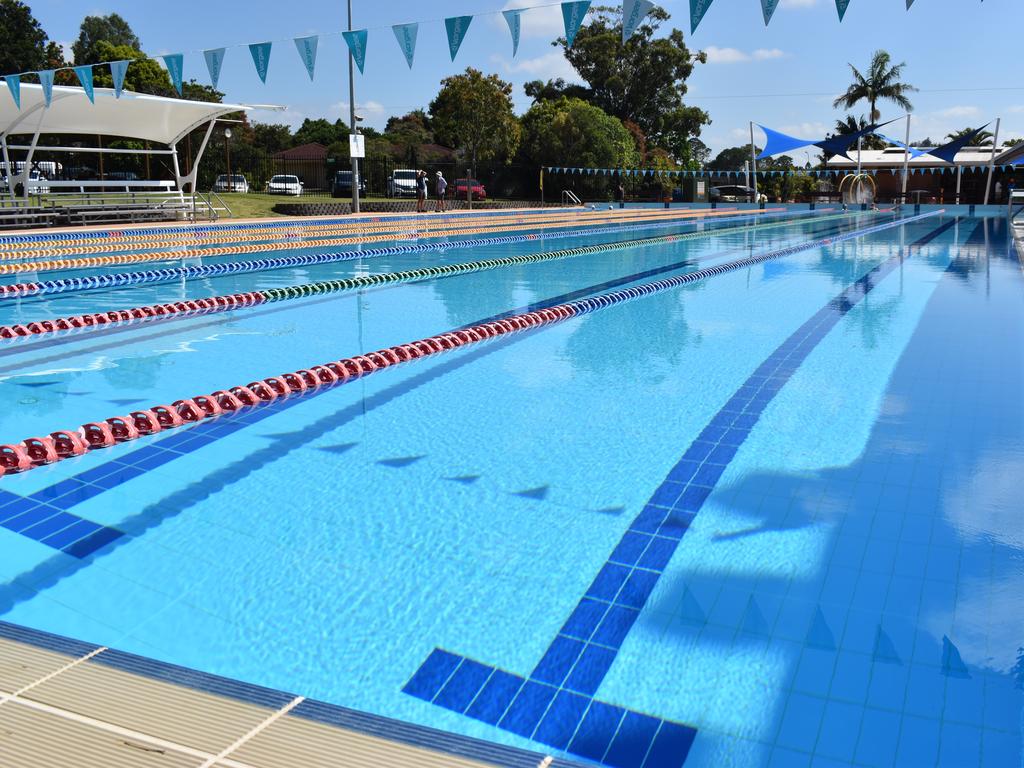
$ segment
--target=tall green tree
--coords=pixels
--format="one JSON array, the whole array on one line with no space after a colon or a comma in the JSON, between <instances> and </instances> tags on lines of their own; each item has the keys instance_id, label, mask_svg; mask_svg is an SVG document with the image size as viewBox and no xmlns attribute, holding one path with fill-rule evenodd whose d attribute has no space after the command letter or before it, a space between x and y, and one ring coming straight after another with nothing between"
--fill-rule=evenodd
<instances>
[{"instance_id":1,"label":"tall green tree","mask_svg":"<svg viewBox=\"0 0 1024 768\"><path fill-rule=\"evenodd\" d=\"M47 36L40 23L34 17L29 6L19 0L0 0L0 74L11 74L44 68L46 64L46 50Z\"/></svg>"},{"instance_id":2,"label":"tall green tree","mask_svg":"<svg viewBox=\"0 0 1024 768\"><path fill-rule=\"evenodd\" d=\"M142 49L141 42L126 20L114 12L105 16L86 16L81 25L78 39L71 45L75 65L90 64L105 61L97 47L98 43L105 42L114 46L125 46L138 50Z\"/></svg>"},{"instance_id":3,"label":"tall green tree","mask_svg":"<svg viewBox=\"0 0 1024 768\"><path fill-rule=\"evenodd\" d=\"M583 167L614 168L635 168L640 164L640 158L634 137L621 121L595 106L580 99L563 97L557 100L546 100L534 104L522 118L523 136L521 155L525 161L533 165L562 165L571 159L573 165Z\"/></svg>"},{"instance_id":4,"label":"tall green tree","mask_svg":"<svg viewBox=\"0 0 1024 768\"><path fill-rule=\"evenodd\" d=\"M401 116L394 116L389 118L386 124L384 136L390 144L395 159L405 162L412 166L420 165L419 149L423 144L433 143L433 134L429 127L429 118L423 110L418 109Z\"/></svg>"},{"instance_id":5,"label":"tall green tree","mask_svg":"<svg viewBox=\"0 0 1024 768\"><path fill-rule=\"evenodd\" d=\"M340 119L332 123L325 118L312 119L306 118L295 133L292 140L293 147L309 143L319 143L327 147L338 142L348 142L348 125Z\"/></svg>"},{"instance_id":6,"label":"tall green tree","mask_svg":"<svg viewBox=\"0 0 1024 768\"><path fill-rule=\"evenodd\" d=\"M521 140L521 127L513 112L512 85L495 75L484 76L479 70L468 67L465 73L446 78L442 81L440 91L429 106L432 128L440 143L465 150L471 165L472 173L475 177L478 160L499 159L506 160L515 154Z\"/></svg>"},{"instance_id":7,"label":"tall green tree","mask_svg":"<svg viewBox=\"0 0 1024 768\"><path fill-rule=\"evenodd\" d=\"M580 29L571 48L563 37L553 43L561 47L567 59L588 87L584 98L613 116L636 123L643 131L649 144L667 149L677 160L689 157L688 139L700 135L701 127L711 122L708 114L699 108L685 105L686 83L697 62L706 62L704 52L690 53L681 30L673 28L668 35L654 37L661 25L671 17L663 8L655 7L625 44L622 40L622 15L619 7L598 6L593 9L589 22ZM558 86L555 80L544 87L549 90Z\"/></svg>"},{"instance_id":8,"label":"tall green tree","mask_svg":"<svg viewBox=\"0 0 1024 768\"><path fill-rule=\"evenodd\" d=\"M287 125L280 124L252 123L253 143L255 147L269 154L273 154L292 146L292 129Z\"/></svg>"},{"instance_id":9,"label":"tall green tree","mask_svg":"<svg viewBox=\"0 0 1024 768\"><path fill-rule=\"evenodd\" d=\"M870 106L869 119L876 124L880 118L880 112L877 108L877 101L890 101L909 113L914 108L907 95L919 89L900 80L906 65L904 62L892 66L891 56L887 51L877 50L873 55L867 73L863 75L853 64L849 64L853 77L853 82L848 86L847 91L832 102L835 108L851 109L861 101L867 101Z\"/></svg>"},{"instance_id":10,"label":"tall green tree","mask_svg":"<svg viewBox=\"0 0 1024 768\"><path fill-rule=\"evenodd\" d=\"M134 92L162 96L177 96L167 71L155 60L148 57L138 49L127 45L117 45L105 40L99 40L92 46L92 52L99 57L96 61L130 60L125 76L124 89ZM94 82L97 87L113 88L113 79L108 67L95 67L94 72Z\"/></svg>"}]
</instances>

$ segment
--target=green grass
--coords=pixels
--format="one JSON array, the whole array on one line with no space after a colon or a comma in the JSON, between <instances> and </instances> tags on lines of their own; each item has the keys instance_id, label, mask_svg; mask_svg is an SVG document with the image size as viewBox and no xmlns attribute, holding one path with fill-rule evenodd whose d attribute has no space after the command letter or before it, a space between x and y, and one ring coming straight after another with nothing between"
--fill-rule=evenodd
<instances>
[{"instance_id":1,"label":"green grass","mask_svg":"<svg viewBox=\"0 0 1024 768\"><path fill-rule=\"evenodd\" d=\"M230 209L232 218L249 218L280 217L286 215L272 211L273 207L279 204L314 203L344 203L350 201L350 198L340 198L334 199L328 196L299 196L271 195L251 192L247 194L239 193L219 193L218 195ZM387 198L375 196L360 198L369 201L387 200Z\"/></svg>"}]
</instances>

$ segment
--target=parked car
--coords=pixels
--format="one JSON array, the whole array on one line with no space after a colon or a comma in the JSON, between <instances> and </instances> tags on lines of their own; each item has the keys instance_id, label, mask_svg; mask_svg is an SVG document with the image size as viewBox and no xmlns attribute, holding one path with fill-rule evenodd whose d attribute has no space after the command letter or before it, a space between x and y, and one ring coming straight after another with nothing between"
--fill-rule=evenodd
<instances>
[{"instance_id":1,"label":"parked car","mask_svg":"<svg viewBox=\"0 0 1024 768\"><path fill-rule=\"evenodd\" d=\"M267 184L267 194L277 194L299 196L303 190L303 183L296 175L274 175Z\"/></svg>"},{"instance_id":2,"label":"parked car","mask_svg":"<svg viewBox=\"0 0 1024 768\"><path fill-rule=\"evenodd\" d=\"M48 178L37 170L32 170L29 172L28 185L28 194L32 195L45 194L49 194L51 190L47 182ZM5 175L0 178L0 192L8 192L8 180ZM20 177L16 175L14 184L16 194L21 194L20 188L21 184Z\"/></svg>"},{"instance_id":3,"label":"parked car","mask_svg":"<svg viewBox=\"0 0 1024 768\"><path fill-rule=\"evenodd\" d=\"M467 179L463 178L454 180L448 189L448 193L455 199L466 200L468 187L473 200L486 200L486 190L480 182L474 179Z\"/></svg>"},{"instance_id":4,"label":"parked car","mask_svg":"<svg viewBox=\"0 0 1024 768\"><path fill-rule=\"evenodd\" d=\"M331 185L331 195L336 198L345 197L351 197L352 193L352 178L353 174L351 170L340 170L335 172ZM359 183L359 193L364 196L366 192L365 177L361 175Z\"/></svg>"},{"instance_id":5,"label":"parked car","mask_svg":"<svg viewBox=\"0 0 1024 768\"><path fill-rule=\"evenodd\" d=\"M709 200L715 202L752 202L755 198L755 190L751 187L739 185L722 185L724 186L712 187L709 191Z\"/></svg>"},{"instance_id":6,"label":"parked car","mask_svg":"<svg viewBox=\"0 0 1024 768\"><path fill-rule=\"evenodd\" d=\"M141 180L138 174L132 171L112 171L104 174L104 180L109 181L119 181L132 182Z\"/></svg>"},{"instance_id":7,"label":"parked car","mask_svg":"<svg viewBox=\"0 0 1024 768\"><path fill-rule=\"evenodd\" d=\"M415 197L417 193L416 188L416 170L404 169L398 169L393 171L387 182L386 193L388 197L405 197L403 196Z\"/></svg>"},{"instance_id":8,"label":"parked car","mask_svg":"<svg viewBox=\"0 0 1024 768\"><path fill-rule=\"evenodd\" d=\"M238 174L232 174L230 178L230 183L226 174L217 175L212 191L219 193L231 192L240 193L247 193L250 191L249 184L244 175Z\"/></svg>"}]
</instances>

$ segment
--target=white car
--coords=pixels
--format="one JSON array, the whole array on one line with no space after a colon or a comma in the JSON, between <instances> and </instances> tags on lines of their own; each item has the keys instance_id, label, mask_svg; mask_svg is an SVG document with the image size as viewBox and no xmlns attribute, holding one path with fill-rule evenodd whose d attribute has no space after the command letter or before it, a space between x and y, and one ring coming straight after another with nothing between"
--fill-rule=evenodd
<instances>
[{"instance_id":1,"label":"white car","mask_svg":"<svg viewBox=\"0 0 1024 768\"><path fill-rule=\"evenodd\" d=\"M267 184L267 194L277 194L297 196L301 195L303 188L303 184L297 176L293 175L274 175Z\"/></svg>"},{"instance_id":2,"label":"white car","mask_svg":"<svg viewBox=\"0 0 1024 768\"><path fill-rule=\"evenodd\" d=\"M416 182L417 178L417 171L408 169L399 169L393 171L387 182L387 188L386 192L388 197L402 197L406 196L415 197L417 194Z\"/></svg>"},{"instance_id":3,"label":"white car","mask_svg":"<svg viewBox=\"0 0 1024 768\"><path fill-rule=\"evenodd\" d=\"M229 184L227 175L223 174L217 176L213 188L214 191L218 193L232 192L239 193L247 193L250 191L248 182L244 175L236 174L231 175Z\"/></svg>"},{"instance_id":4,"label":"white car","mask_svg":"<svg viewBox=\"0 0 1024 768\"><path fill-rule=\"evenodd\" d=\"M33 195L50 194L50 187L45 183L49 180L37 170L31 170L29 173L28 186L28 194ZM0 192L8 192L8 177L5 175L0 177ZM15 184L16 188L21 183L20 176L15 175Z\"/></svg>"}]
</instances>

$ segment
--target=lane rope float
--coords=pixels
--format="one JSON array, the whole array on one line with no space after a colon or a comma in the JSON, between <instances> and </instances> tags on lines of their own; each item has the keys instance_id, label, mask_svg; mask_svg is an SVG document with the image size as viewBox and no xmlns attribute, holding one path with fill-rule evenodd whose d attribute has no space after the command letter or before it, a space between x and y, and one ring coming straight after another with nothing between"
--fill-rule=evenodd
<instances>
[{"instance_id":1,"label":"lane rope float","mask_svg":"<svg viewBox=\"0 0 1024 768\"><path fill-rule=\"evenodd\" d=\"M785 256L858 238L942 214L943 209L807 242L690 272L579 300L435 335L424 339L342 359L194 397L187 398L95 422L89 422L74 430L59 430L42 437L27 438L15 444L0 445L0 475L21 472L150 435L269 403L279 399L310 394L342 384L400 364L516 332L554 324L598 310Z\"/></svg>"},{"instance_id":2,"label":"lane rope float","mask_svg":"<svg viewBox=\"0 0 1024 768\"><path fill-rule=\"evenodd\" d=\"M86 269L154 262L211 258L232 255L315 248L342 245L356 245L373 242L387 242L405 239L406 235L384 234L347 235L342 237L295 239L221 246L205 246L191 250L181 247L171 250L146 251L134 253L27 261L18 260L7 263L0 262L0 274ZM497 224L469 227L448 227L438 231L414 234L414 239L432 239L528 229L544 231L564 228L573 224L593 226L615 222L636 222L651 221L651 216L607 216L599 219L593 218L582 222L577 219L553 222L538 222L520 225ZM662 217L656 220L670 220L679 225L695 220L731 215L731 212L711 212L704 215Z\"/></svg>"},{"instance_id":3,"label":"lane rope float","mask_svg":"<svg viewBox=\"0 0 1024 768\"><path fill-rule=\"evenodd\" d=\"M496 229L510 229L520 225L567 222L573 224L617 220L659 220L672 219L687 220L707 215L707 211L691 209L673 212L628 210L624 211L577 211L570 214L533 214L510 217L477 217L467 222L448 219L401 222L397 225L389 223L313 223L307 226L293 225L287 229L268 227L239 233L230 231L206 233L185 232L173 235L125 235L55 243L33 243L0 249L0 260L45 259L58 256L90 254L111 254L124 251L149 250L164 247L175 253L192 247L201 253L203 245L282 242L307 240L318 233L339 238L344 235L361 236L372 233L390 233L398 237L433 237L469 223L481 228ZM716 215L736 212L734 208L721 208ZM167 258L188 258L192 256L174 255ZM769 212L777 212L781 209L765 209Z\"/></svg>"},{"instance_id":4,"label":"lane rope float","mask_svg":"<svg viewBox=\"0 0 1024 768\"><path fill-rule=\"evenodd\" d=\"M51 295L70 292L204 278L308 266L329 263L440 250L449 250L552 239L558 239L682 226L681 222L662 222L649 224L623 225L594 229L560 231L541 235L531 233L454 241L409 244L400 246L385 246L359 250L276 257L248 261L183 267L171 267L127 273L118 273L4 285L0 285L0 300L28 296ZM787 219L785 223L798 223L802 221L817 221L820 217ZM749 218L744 217L719 219L716 224ZM724 231L711 229L704 232L709 233Z\"/></svg>"},{"instance_id":5,"label":"lane rope float","mask_svg":"<svg viewBox=\"0 0 1024 768\"><path fill-rule=\"evenodd\" d=\"M789 222L775 222L757 227L736 227L705 232L678 234L586 246L562 250L419 268L398 272L361 275L355 277L240 293L114 310L0 326L0 339L13 339L83 329L223 312L285 300L386 285L421 281L472 273L511 266L548 261L589 254L653 246L745 231L756 231L784 226ZM814 219L815 223L847 218L848 213Z\"/></svg>"}]
</instances>

